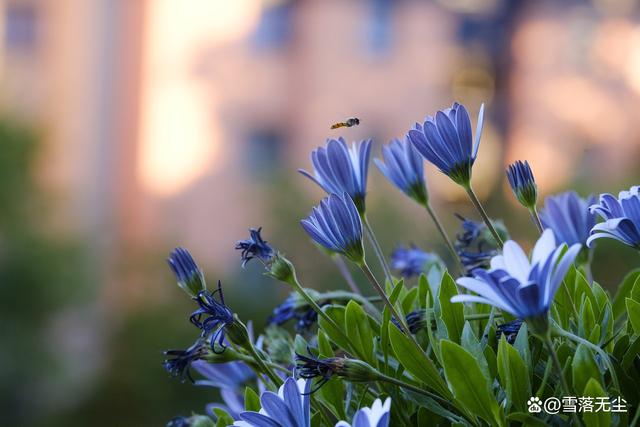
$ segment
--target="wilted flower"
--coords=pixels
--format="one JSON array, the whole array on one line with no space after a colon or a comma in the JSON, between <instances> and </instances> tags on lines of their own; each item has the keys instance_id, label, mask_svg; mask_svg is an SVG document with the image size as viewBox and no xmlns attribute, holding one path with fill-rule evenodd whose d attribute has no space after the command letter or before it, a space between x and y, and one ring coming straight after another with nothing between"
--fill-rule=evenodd
<instances>
[{"instance_id":1,"label":"wilted flower","mask_svg":"<svg viewBox=\"0 0 640 427\"><path fill-rule=\"evenodd\" d=\"M350 149L343 138L328 139L326 148L322 147L318 148L312 152L311 158L314 169L314 176L302 169L298 171L318 184L329 194L338 194L347 193L353 200L361 215L365 212L365 199L369 160L372 142L371 140L361 141L359 143L353 142Z\"/></svg>"},{"instance_id":2,"label":"wilted flower","mask_svg":"<svg viewBox=\"0 0 640 427\"><path fill-rule=\"evenodd\" d=\"M309 351L309 357L296 353L296 374L302 378L306 379L321 378L315 389L309 393L313 393L317 390L334 376L347 379L352 382L367 382L374 381L379 378L379 374L368 364L360 360L341 357L334 357L321 359L316 357Z\"/></svg>"},{"instance_id":3,"label":"wilted flower","mask_svg":"<svg viewBox=\"0 0 640 427\"><path fill-rule=\"evenodd\" d=\"M428 267L440 261L437 255L423 251L415 245L412 245L407 247L398 246L391 255L391 268L400 271L401 275L406 278L420 275L428 270Z\"/></svg>"},{"instance_id":4,"label":"wilted flower","mask_svg":"<svg viewBox=\"0 0 640 427\"><path fill-rule=\"evenodd\" d=\"M220 281L219 281L217 290L212 293L205 291L201 291L194 299L198 304L200 308L193 312L190 317L190 321L197 327L202 330L202 338L211 334L210 342L214 352L220 352L215 345L216 341L222 352L226 347L223 342L225 338L225 329L230 325L234 323L234 317L233 313L225 304ZM215 299L215 293L219 294L220 302Z\"/></svg>"},{"instance_id":5,"label":"wilted flower","mask_svg":"<svg viewBox=\"0 0 640 427\"><path fill-rule=\"evenodd\" d=\"M472 168L478 152L484 117L484 105L481 106L474 139L472 135L471 124L468 112L462 104L454 103L451 108L436 112L435 117L428 116L422 126L418 124L409 132L408 137L419 152L430 162L455 182L464 186L468 185L471 179Z\"/></svg>"},{"instance_id":6,"label":"wilted flower","mask_svg":"<svg viewBox=\"0 0 640 427\"><path fill-rule=\"evenodd\" d=\"M462 233L457 234L455 243L454 244L457 254L466 270L466 274L470 274L475 268L488 268L492 257L498 254L495 244L495 241L484 223L470 220L456 214L456 215L462 222Z\"/></svg>"},{"instance_id":7,"label":"wilted flower","mask_svg":"<svg viewBox=\"0 0 640 427\"><path fill-rule=\"evenodd\" d=\"M565 253L565 244L557 246L553 231L547 228L537 242L530 261L519 245L511 240L506 242L503 249L503 255L492 257L490 270L477 269L473 271L475 278L466 277L458 279L457 283L479 295L466 294L453 296L451 302L478 302L495 306L515 316L531 322L532 331L542 334L548 330L548 312L558 287L562 281L581 248L579 244L572 245Z\"/></svg>"},{"instance_id":8,"label":"wilted flower","mask_svg":"<svg viewBox=\"0 0 640 427\"><path fill-rule=\"evenodd\" d=\"M519 332L523 322L522 318L513 320L513 321L497 325L496 336L497 339L500 339L501 335L504 335L508 343L513 344Z\"/></svg>"},{"instance_id":9,"label":"wilted flower","mask_svg":"<svg viewBox=\"0 0 640 427\"><path fill-rule=\"evenodd\" d=\"M629 246L640 249L640 186L632 186L629 191L621 191L617 199L612 194L602 194L599 198L599 203L591 206L590 211L601 216L605 221L594 226L591 231L591 236L587 239L587 244L590 248L594 241L599 238L611 238L619 241Z\"/></svg>"},{"instance_id":10,"label":"wilted flower","mask_svg":"<svg viewBox=\"0 0 640 427\"><path fill-rule=\"evenodd\" d=\"M341 193L341 195L333 194L322 200L319 206L313 208L311 215L306 219L301 220L301 224L305 230L315 242L332 251L343 255L354 262L361 262L364 257L364 250L362 240L363 229L362 222L355 205L348 193Z\"/></svg>"},{"instance_id":11,"label":"wilted flower","mask_svg":"<svg viewBox=\"0 0 640 427\"><path fill-rule=\"evenodd\" d=\"M403 140L395 139L387 145L382 147L382 154L384 161L376 158L373 161L385 177L399 189L418 203L423 205L427 203L428 196L424 178L424 172L423 159L408 138L404 138Z\"/></svg>"},{"instance_id":12,"label":"wilted flower","mask_svg":"<svg viewBox=\"0 0 640 427\"><path fill-rule=\"evenodd\" d=\"M205 357L209 352L203 339L198 339L192 346L185 350L168 350L164 352L164 355L169 357L162 363L165 369L172 377L179 377L183 381L187 378L192 382L194 382L190 372L190 368L194 362Z\"/></svg>"},{"instance_id":13,"label":"wilted flower","mask_svg":"<svg viewBox=\"0 0 640 427\"><path fill-rule=\"evenodd\" d=\"M318 315L298 294L291 294L286 300L274 309L268 320L268 325L281 325L292 319L295 320L295 330L299 333L306 331L317 321ZM319 307L325 304L323 303L319 303Z\"/></svg>"},{"instance_id":14,"label":"wilted flower","mask_svg":"<svg viewBox=\"0 0 640 427\"><path fill-rule=\"evenodd\" d=\"M589 211L589 206L595 203L595 196L591 196L586 199L581 198L577 193L573 191L546 197L544 206L540 212L540 218L544 228L552 229L559 243L565 243L569 245L578 243L582 245L586 244L591 230L595 223L595 214Z\"/></svg>"},{"instance_id":15,"label":"wilted flower","mask_svg":"<svg viewBox=\"0 0 640 427\"><path fill-rule=\"evenodd\" d=\"M172 251L167 261L170 267L174 273L178 281L178 285L191 296L194 297L206 289L203 271L198 267L190 253L186 249L178 247Z\"/></svg>"},{"instance_id":16,"label":"wilted flower","mask_svg":"<svg viewBox=\"0 0 640 427\"><path fill-rule=\"evenodd\" d=\"M240 250L243 268L251 259L256 258L262 262L267 272L266 274L278 280L289 283L293 279L294 273L294 265L280 253L272 248L260 235L262 227L257 229L249 228L251 238L237 241L235 249Z\"/></svg>"},{"instance_id":17,"label":"wilted flower","mask_svg":"<svg viewBox=\"0 0 640 427\"><path fill-rule=\"evenodd\" d=\"M300 427L310 427L310 398L309 393L310 381L306 381L301 379L297 381L292 378L287 378L283 385L280 387L277 394L270 391L266 391L261 394L260 399L262 406L259 412L247 411L240 413L239 418L242 420L234 422L233 426L242 427L273 427L277 426Z\"/></svg>"},{"instance_id":18,"label":"wilted flower","mask_svg":"<svg viewBox=\"0 0 640 427\"><path fill-rule=\"evenodd\" d=\"M366 407L359 409L354 415L351 425L345 421L339 421L334 427L386 427L389 425L390 419L391 397L388 397L383 404L379 398L375 400L370 408Z\"/></svg>"},{"instance_id":19,"label":"wilted flower","mask_svg":"<svg viewBox=\"0 0 640 427\"><path fill-rule=\"evenodd\" d=\"M267 242L263 240L260 234L263 227L259 227L258 229L252 228L249 229L250 233L250 239L240 240L236 243L235 250L241 250L242 266L244 267L251 259L256 258L260 259L265 264L270 263L275 254L275 253L271 246L267 244Z\"/></svg>"},{"instance_id":20,"label":"wilted flower","mask_svg":"<svg viewBox=\"0 0 640 427\"><path fill-rule=\"evenodd\" d=\"M537 201L537 188L532 171L527 161L523 162L519 160L509 166L506 172L509 183L518 201L525 207L529 209L534 209Z\"/></svg>"}]
</instances>

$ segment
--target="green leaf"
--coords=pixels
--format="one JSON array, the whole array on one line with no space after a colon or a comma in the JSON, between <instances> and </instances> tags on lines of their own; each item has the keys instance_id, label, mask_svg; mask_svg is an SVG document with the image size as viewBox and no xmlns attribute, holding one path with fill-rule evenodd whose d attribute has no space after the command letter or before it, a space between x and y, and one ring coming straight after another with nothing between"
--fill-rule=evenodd
<instances>
[{"instance_id":1,"label":"green leaf","mask_svg":"<svg viewBox=\"0 0 640 427\"><path fill-rule=\"evenodd\" d=\"M580 344L577 348L571 364L574 390L583 390L590 379L598 381L600 380L601 375L592 353L586 346Z\"/></svg>"},{"instance_id":2,"label":"green leaf","mask_svg":"<svg viewBox=\"0 0 640 427\"><path fill-rule=\"evenodd\" d=\"M233 424L234 420L227 412L222 409L218 408L213 408L213 411L217 418L216 427L225 427ZM198 427L204 427L213 426L213 422L209 423L203 423Z\"/></svg>"},{"instance_id":3,"label":"green leaf","mask_svg":"<svg viewBox=\"0 0 640 427\"><path fill-rule=\"evenodd\" d=\"M532 372L533 366L531 352L529 344L528 335L528 327L526 323L527 322L523 322L517 335L513 345L517 349L519 353L526 365L529 372Z\"/></svg>"},{"instance_id":4,"label":"green leaf","mask_svg":"<svg viewBox=\"0 0 640 427\"><path fill-rule=\"evenodd\" d=\"M391 315L387 306L385 305L383 309L383 315L381 327L380 339L383 355L383 361L379 362L379 367L382 372L388 375L389 374L388 355L390 346L389 335L389 328ZM392 305L394 305L398 298L403 287L403 281L397 282L395 287L389 298Z\"/></svg>"},{"instance_id":5,"label":"green leaf","mask_svg":"<svg viewBox=\"0 0 640 427\"><path fill-rule=\"evenodd\" d=\"M471 412L493 425L503 425L503 414L491 390L489 379L484 376L480 367L474 356L459 345L449 340L441 340L441 351L444 364L445 375L456 399L460 402Z\"/></svg>"},{"instance_id":6,"label":"green leaf","mask_svg":"<svg viewBox=\"0 0 640 427\"><path fill-rule=\"evenodd\" d=\"M472 327L470 323L466 320L463 330L461 338L461 345L470 353L475 356L483 373L486 377L491 378L491 376L488 364L484 354L482 345L475 335Z\"/></svg>"},{"instance_id":7,"label":"green leaf","mask_svg":"<svg viewBox=\"0 0 640 427\"><path fill-rule=\"evenodd\" d=\"M452 297L458 294L456 286L454 281L448 273L445 273L441 282L438 296L439 308L438 316L445 324L448 338L452 341L459 343L465 321L464 316L464 304L454 303L450 301Z\"/></svg>"},{"instance_id":8,"label":"green leaf","mask_svg":"<svg viewBox=\"0 0 640 427\"><path fill-rule=\"evenodd\" d=\"M368 317L361 306L352 299L347 305L345 313L345 321L344 325L347 335L350 340L352 345L364 359L364 360L373 365L375 364L373 349L374 340Z\"/></svg>"},{"instance_id":9,"label":"green leaf","mask_svg":"<svg viewBox=\"0 0 640 427\"><path fill-rule=\"evenodd\" d=\"M352 347L350 342L333 326L329 323L321 316L318 316L318 322L319 328L325 332L330 339L336 343L339 347L349 351ZM327 315L330 318L339 326L344 325L345 323L345 308L337 305L325 305L322 309Z\"/></svg>"},{"instance_id":10,"label":"green leaf","mask_svg":"<svg viewBox=\"0 0 640 427\"><path fill-rule=\"evenodd\" d=\"M420 308L426 308L430 305L427 302L427 296L429 292L429 285L426 277L423 272L419 277L418 284L418 299Z\"/></svg>"},{"instance_id":11,"label":"green leaf","mask_svg":"<svg viewBox=\"0 0 640 427\"><path fill-rule=\"evenodd\" d=\"M614 319L617 319L625 313L625 298L629 297L634 286L640 277L640 268L627 274L620 285L616 288L618 289L613 299L613 305L612 303Z\"/></svg>"},{"instance_id":12,"label":"green leaf","mask_svg":"<svg viewBox=\"0 0 640 427\"><path fill-rule=\"evenodd\" d=\"M302 354L306 354L307 352L308 344L306 340L300 335L296 335L295 339L294 340L294 351L297 353Z\"/></svg>"},{"instance_id":13,"label":"green leaf","mask_svg":"<svg viewBox=\"0 0 640 427\"><path fill-rule=\"evenodd\" d=\"M640 302L635 301L630 298L626 298L626 304L629 322L632 324L633 330L636 335L640 335Z\"/></svg>"},{"instance_id":14,"label":"green leaf","mask_svg":"<svg viewBox=\"0 0 640 427\"><path fill-rule=\"evenodd\" d=\"M250 387L246 387L244 395L244 405L246 411L254 411L258 412L261 408L260 399L257 393Z\"/></svg>"},{"instance_id":15,"label":"green leaf","mask_svg":"<svg viewBox=\"0 0 640 427\"><path fill-rule=\"evenodd\" d=\"M581 306L580 311L579 334L583 337L588 338L593 329L595 325L595 317L592 306L591 300L587 298L584 298L584 301Z\"/></svg>"},{"instance_id":16,"label":"green leaf","mask_svg":"<svg viewBox=\"0 0 640 427\"><path fill-rule=\"evenodd\" d=\"M586 427L607 427L611 426L611 416L610 412L604 411L597 411L592 412L587 412L583 413L583 421ZM597 398L595 397L608 397L607 393L602 388L600 384L597 380L592 378L587 383L582 394L582 396Z\"/></svg>"},{"instance_id":17,"label":"green leaf","mask_svg":"<svg viewBox=\"0 0 640 427\"><path fill-rule=\"evenodd\" d=\"M408 313L412 310L413 306L414 303L418 295L418 288L411 288L402 299L401 306L404 313Z\"/></svg>"},{"instance_id":18,"label":"green leaf","mask_svg":"<svg viewBox=\"0 0 640 427\"><path fill-rule=\"evenodd\" d=\"M525 363L517 350L507 342L503 334L498 345L497 363L500 379L508 398L507 405L511 405L519 411L526 412L526 401L532 396L529 372Z\"/></svg>"},{"instance_id":19,"label":"green leaf","mask_svg":"<svg viewBox=\"0 0 640 427\"><path fill-rule=\"evenodd\" d=\"M432 360L428 357L424 351L420 351L412 342L411 339L404 334L393 324L389 324L388 328L390 341L397 360L401 363L403 367L417 379L444 396L450 396L450 393L439 372Z\"/></svg>"}]
</instances>

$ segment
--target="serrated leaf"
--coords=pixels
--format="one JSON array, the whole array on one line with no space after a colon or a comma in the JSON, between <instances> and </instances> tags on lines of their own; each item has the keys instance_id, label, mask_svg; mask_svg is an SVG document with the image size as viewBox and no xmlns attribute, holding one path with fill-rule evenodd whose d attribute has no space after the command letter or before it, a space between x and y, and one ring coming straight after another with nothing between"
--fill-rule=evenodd
<instances>
[{"instance_id":1,"label":"serrated leaf","mask_svg":"<svg viewBox=\"0 0 640 427\"><path fill-rule=\"evenodd\" d=\"M640 335L640 303L630 298L626 298L626 306L627 310L628 318L633 330L636 335Z\"/></svg>"},{"instance_id":2,"label":"serrated leaf","mask_svg":"<svg viewBox=\"0 0 640 427\"><path fill-rule=\"evenodd\" d=\"M443 322L446 327L447 335L448 339L460 344L460 339L465 322L464 315L464 304L452 303L450 299L458 294L456 284L449 274L445 273L441 283L438 296L439 308L437 315Z\"/></svg>"},{"instance_id":3,"label":"serrated leaf","mask_svg":"<svg viewBox=\"0 0 640 427\"><path fill-rule=\"evenodd\" d=\"M507 342L504 334L500 340L498 347L497 362L498 370L501 382L508 398L508 404L523 412L526 410L526 401L532 396L529 372L525 363L518 351Z\"/></svg>"},{"instance_id":4,"label":"serrated leaf","mask_svg":"<svg viewBox=\"0 0 640 427\"><path fill-rule=\"evenodd\" d=\"M352 345L365 361L373 365L375 364L373 352L373 336L367 315L359 304L352 300L347 305L345 312L345 321L344 325L347 336L350 340Z\"/></svg>"},{"instance_id":5,"label":"serrated leaf","mask_svg":"<svg viewBox=\"0 0 640 427\"><path fill-rule=\"evenodd\" d=\"M418 380L444 396L450 395L449 391L433 361L428 357L424 351L420 351L412 342L411 339L404 334L393 324L388 325L390 342L397 359L409 373Z\"/></svg>"},{"instance_id":6,"label":"serrated leaf","mask_svg":"<svg viewBox=\"0 0 640 427\"><path fill-rule=\"evenodd\" d=\"M582 417L586 427L607 427L611 426L611 414L607 411L597 411L592 412L584 412ZM581 396L586 396L595 398L598 397L608 397L607 393L602 388L600 384L597 380L592 378L587 383Z\"/></svg>"},{"instance_id":7,"label":"serrated leaf","mask_svg":"<svg viewBox=\"0 0 640 427\"><path fill-rule=\"evenodd\" d=\"M440 344L446 379L456 399L461 403L471 412L493 425L503 425L503 414L491 390L489 379L484 376L475 358L461 346L449 340L443 340Z\"/></svg>"}]
</instances>

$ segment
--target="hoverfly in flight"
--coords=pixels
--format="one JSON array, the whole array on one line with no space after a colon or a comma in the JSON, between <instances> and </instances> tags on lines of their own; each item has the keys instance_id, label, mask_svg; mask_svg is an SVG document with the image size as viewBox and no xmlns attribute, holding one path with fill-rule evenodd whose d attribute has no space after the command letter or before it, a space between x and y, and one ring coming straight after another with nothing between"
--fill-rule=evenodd
<instances>
[{"instance_id":1,"label":"hoverfly in flight","mask_svg":"<svg viewBox=\"0 0 640 427\"><path fill-rule=\"evenodd\" d=\"M360 124L360 120L357 118L349 118L344 122L340 122L336 123L331 126L331 129L335 129L343 127L352 127Z\"/></svg>"}]
</instances>

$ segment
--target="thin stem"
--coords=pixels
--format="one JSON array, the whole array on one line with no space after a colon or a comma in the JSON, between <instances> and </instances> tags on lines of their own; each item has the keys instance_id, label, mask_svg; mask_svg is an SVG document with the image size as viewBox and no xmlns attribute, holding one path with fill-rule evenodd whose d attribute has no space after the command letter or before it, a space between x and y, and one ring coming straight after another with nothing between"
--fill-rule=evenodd
<instances>
[{"instance_id":1,"label":"thin stem","mask_svg":"<svg viewBox=\"0 0 640 427\"><path fill-rule=\"evenodd\" d=\"M379 380L382 381L399 386L400 387L431 398L440 402L448 406L451 402L423 388L421 388L405 382L399 379L395 378L379 373Z\"/></svg>"},{"instance_id":2,"label":"thin stem","mask_svg":"<svg viewBox=\"0 0 640 427\"><path fill-rule=\"evenodd\" d=\"M567 382L564 376L563 370L552 342L551 337L549 333L542 337L538 336L540 340L541 339L546 347L555 369L560 379L560 383L563 390L562 391L564 396L570 396L572 395ZM581 425L580 421L575 413L572 413L571 415L575 425L580 426Z\"/></svg>"},{"instance_id":3,"label":"thin stem","mask_svg":"<svg viewBox=\"0 0 640 427\"><path fill-rule=\"evenodd\" d=\"M583 338L563 329L556 325L554 325L552 329L552 333L561 336L568 338L591 349L600 355L610 373L614 386L618 391L620 388L616 372L607 353L600 347Z\"/></svg>"},{"instance_id":4,"label":"thin stem","mask_svg":"<svg viewBox=\"0 0 640 427\"><path fill-rule=\"evenodd\" d=\"M477 211L480 215L485 223L487 227L493 236L499 248L502 249L503 245L503 242L499 235L493 226L488 216L482 206L480 202L469 183L469 184L463 186Z\"/></svg>"},{"instance_id":5,"label":"thin stem","mask_svg":"<svg viewBox=\"0 0 640 427\"><path fill-rule=\"evenodd\" d=\"M272 362L267 361L263 361L265 365L271 368L282 372L288 374L292 373L291 372L290 370L282 366ZM255 359L251 356L239 353L238 352L237 359L248 363L252 363ZM211 362L209 363L213 363L215 362Z\"/></svg>"},{"instance_id":6,"label":"thin stem","mask_svg":"<svg viewBox=\"0 0 640 427\"><path fill-rule=\"evenodd\" d=\"M397 320L401 330L409 336L412 336L404 318L399 315L394 306L388 298L384 290L375 277L366 262L364 260L358 264L365 275L376 291L378 293L389 310L391 315Z\"/></svg>"},{"instance_id":7,"label":"thin stem","mask_svg":"<svg viewBox=\"0 0 640 427\"><path fill-rule=\"evenodd\" d=\"M460 274L464 274L465 268L456 251L451 241L447 235L445 230L435 212L431 207L427 200L424 205L429 215L444 241L457 265L460 270Z\"/></svg>"},{"instance_id":8,"label":"thin stem","mask_svg":"<svg viewBox=\"0 0 640 427\"><path fill-rule=\"evenodd\" d=\"M362 215L362 220L377 257L383 269L386 279L389 283L393 284L393 281L390 269L387 263L381 248L376 238L372 228L366 216L367 215Z\"/></svg>"},{"instance_id":9,"label":"thin stem","mask_svg":"<svg viewBox=\"0 0 640 427\"><path fill-rule=\"evenodd\" d=\"M342 328L332 319L328 316L316 302L306 291L299 282L295 273L291 277L289 284L293 286L295 290L299 293L318 315L318 316L323 318L326 322L348 342L352 342L351 341ZM361 354L354 353L357 357L361 358Z\"/></svg>"},{"instance_id":10,"label":"thin stem","mask_svg":"<svg viewBox=\"0 0 640 427\"><path fill-rule=\"evenodd\" d=\"M545 388L553 365L552 364L551 356L549 356L541 383L537 391L534 396L542 396L544 389Z\"/></svg>"},{"instance_id":11,"label":"thin stem","mask_svg":"<svg viewBox=\"0 0 640 427\"><path fill-rule=\"evenodd\" d=\"M266 374L276 387L276 388L280 386L283 382L271 368L271 367L267 366L265 362L259 354L252 343L249 344L248 349L253 358L260 369Z\"/></svg>"},{"instance_id":12,"label":"thin stem","mask_svg":"<svg viewBox=\"0 0 640 427\"><path fill-rule=\"evenodd\" d=\"M341 274L347 283L351 291L356 294L363 295L353 278L342 256L336 254L331 257L336 265Z\"/></svg>"},{"instance_id":13,"label":"thin stem","mask_svg":"<svg viewBox=\"0 0 640 427\"><path fill-rule=\"evenodd\" d=\"M532 220L541 234L543 233L544 229L538 214L537 209L534 205L533 207L529 209L530 214Z\"/></svg>"}]
</instances>

